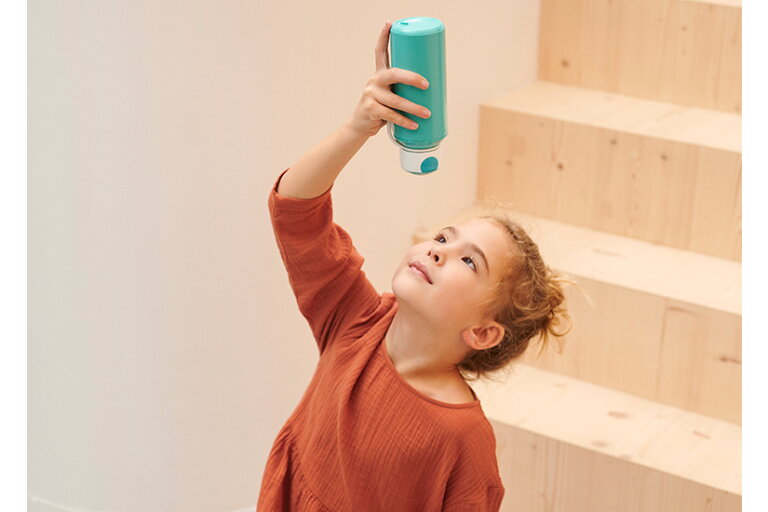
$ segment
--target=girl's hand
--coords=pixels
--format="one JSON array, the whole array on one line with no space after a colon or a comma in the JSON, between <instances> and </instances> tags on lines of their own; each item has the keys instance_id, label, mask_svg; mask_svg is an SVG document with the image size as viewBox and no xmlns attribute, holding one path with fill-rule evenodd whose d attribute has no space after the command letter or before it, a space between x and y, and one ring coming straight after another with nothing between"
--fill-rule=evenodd
<instances>
[{"instance_id":1,"label":"girl's hand","mask_svg":"<svg viewBox=\"0 0 768 512\"><path fill-rule=\"evenodd\" d=\"M390 85L396 83L401 83L424 89L428 88L428 84L425 78L414 72L400 68L389 68L389 62L388 43L391 23L387 22L381 31L375 50L376 72L368 81L352 117L349 122L350 127L357 132L369 136L376 135L381 128L389 121L409 129L415 129L414 123L408 118L392 109L397 109L427 119L431 114L427 109L408 100L392 92Z\"/></svg>"}]
</instances>

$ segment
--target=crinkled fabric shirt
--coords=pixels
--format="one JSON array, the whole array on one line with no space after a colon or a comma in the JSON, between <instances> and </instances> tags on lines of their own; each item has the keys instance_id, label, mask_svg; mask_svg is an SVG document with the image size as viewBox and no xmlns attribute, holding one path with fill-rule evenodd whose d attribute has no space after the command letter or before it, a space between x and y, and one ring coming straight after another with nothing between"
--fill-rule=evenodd
<instances>
[{"instance_id":1,"label":"crinkled fabric shirt","mask_svg":"<svg viewBox=\"0 0 768 512\"><path fill-rule=\"evenodd\" d=\"M364 261L345 230L333 222L330 189L313 199L288 198L277 193L278 183L287 170L280 174L269 194L268 204L274 233L300 312L308 321L320 354L315 373L298 406L276 436L263 474L257 511L335 511L364 512L499 511L504 492L497 465L495 435L478 399L468 403L445 403L422 394L403 379L390 359L383 340L398 306L393 293L378 294L361 268Z\"/></svg>"}]
</instances>

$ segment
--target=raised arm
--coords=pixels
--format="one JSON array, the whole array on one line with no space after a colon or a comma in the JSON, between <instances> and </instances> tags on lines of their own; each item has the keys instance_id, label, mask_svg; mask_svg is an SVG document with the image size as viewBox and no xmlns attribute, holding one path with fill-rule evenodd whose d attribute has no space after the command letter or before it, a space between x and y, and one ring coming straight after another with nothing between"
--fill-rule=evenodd
<instances>
[{"instance_id":1,"label":"raised arm","mask_svg":"<svg viewBox=\"0 0 768 512\"><path fill-rule=\"evenodd\" d=\"M278 193L287 197L305 199L318 197L330 188L343 168L369 138L377 134L382 127L389 121L409 129L416 128L408 118L392 109L403 111L427 119L430 114L426 109L393 93L390 88L391 84L401 83L424 89L428 87L426 80L419 74L400 68L389 68L388 42L391 23L387 22L381 30L375 49L376 65L376 72L368 81L351 118L324 140L309 151L298 160L283 177L279 185Z\"/></svg>"},{"instance_id":2,"label":"raised arm","mask_svg":"<svg viewBox=\"0 0 768 512\"><path fill-rule=\"evenodd\" d=\"M314 198L320 196L332 186L338 174L366 141L369 137L354 132L346 122L332 134L301 157L289 170L283 177L279 184L278 193L286 197L302 199Z\"/></svg>"}]
</instances>

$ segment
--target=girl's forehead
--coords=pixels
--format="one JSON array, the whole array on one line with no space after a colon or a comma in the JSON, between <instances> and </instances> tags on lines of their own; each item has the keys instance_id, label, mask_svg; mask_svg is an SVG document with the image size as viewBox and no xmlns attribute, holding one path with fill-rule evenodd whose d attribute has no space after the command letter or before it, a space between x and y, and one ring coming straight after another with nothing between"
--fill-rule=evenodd
<instances>
[{"instance_id":1,"label":"girl's forehead","mask_svg":"<svg viewBox=\"0 0 768 512\"><path fill-rule=\"evenodd\" d=\"M481 218L477 217L464 220L454 225L463 233L495 235L504 235L506 230L505 228L496 221L492 219Z\"/></svg>"},{"instance_id":2,"label":"girl's forehead","mask_svg":"<svg viewBox=\"0 0 768 512\"><path fill-rule=\"evenodd\" d=\"M493 225L496 223L492 219L488 219L479 217L474 217L465 219L460 222L456 224L457 227L462 226L489 225Z\"/></svg>"},{"instance_id":3,"label":"girl's forehead","mask_svg":"<svg viewBox=\"0 0 768 512\"><path fill-rule=\"evenodd\" d=\"M516 244L505 226L493 219L480 218L478 217L465 220L454 225L459 231L461 235L471 238L473 242L480 246L485 253L492 253L492 258L497 259L504 259L507 254L511 251L515 252Z\"/></svg>"}]
</instances>

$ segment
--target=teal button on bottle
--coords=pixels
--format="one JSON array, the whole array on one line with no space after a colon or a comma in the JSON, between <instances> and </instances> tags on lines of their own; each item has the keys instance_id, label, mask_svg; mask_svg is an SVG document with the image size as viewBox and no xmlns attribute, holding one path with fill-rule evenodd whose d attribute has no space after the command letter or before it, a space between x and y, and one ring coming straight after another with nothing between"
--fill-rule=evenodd
<instances>
[{"instance_id":1,"label":"teal button on bottle","mask_svg":"<svg viewBox=\"0 0 768 512\"><path fill-rule=\"evenodd\" d=\"M438 169L438 162L437 158L433 157L427 157L421 164L421 172L425 174L430 173Z\"/></svg>"}]
</instances>

